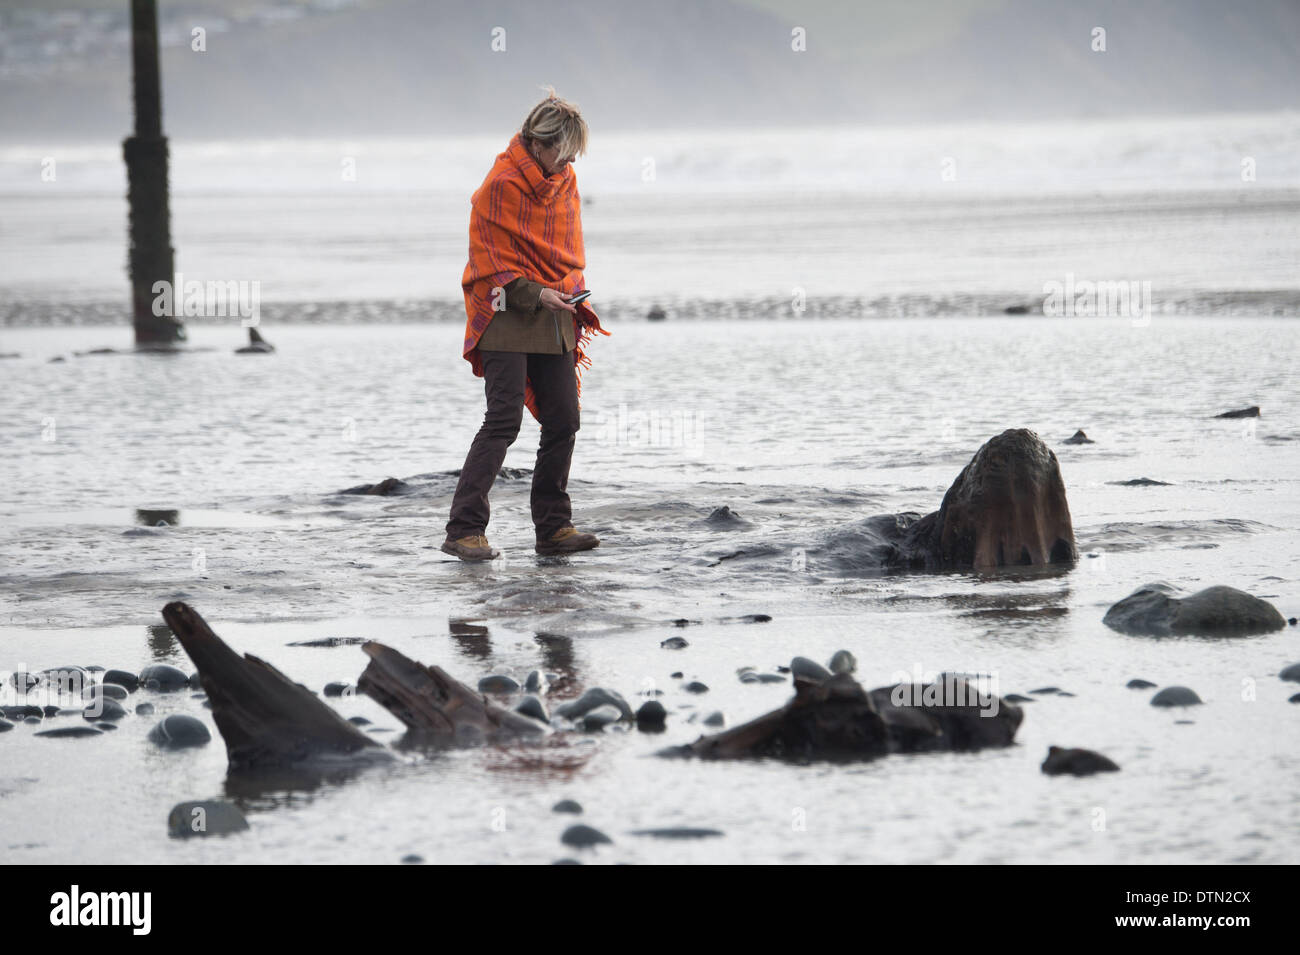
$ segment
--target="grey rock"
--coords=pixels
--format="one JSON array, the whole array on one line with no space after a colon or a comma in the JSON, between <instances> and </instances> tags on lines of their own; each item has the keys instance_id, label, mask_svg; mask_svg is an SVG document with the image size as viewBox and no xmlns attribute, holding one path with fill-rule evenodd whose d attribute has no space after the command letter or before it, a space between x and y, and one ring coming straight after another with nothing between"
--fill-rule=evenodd
<instances>
[{"instance_id":1,"label":"grey rock","mask_svg":"<svg viewBox=\"0 0 1300 955\"><path fill-rule=\"evenodd\" d=\"M408 854L400 860L402 864L414 865L417 864L423 864L425 860L419 854Z\"/></svg>"},{"instance_id":2,"label":"grey rock","mask_svg":"<svg viewBox=\"0 0 1300 955\"><path fill-rule=\"evenodd\" d=\"M42 717L28 716L22 721L27 725L40 725L43 721Z\"/></svg>"},{"instance_id":3,"label":"grey rock","mask_svg":"<svg viewBox=\"0 0 1300 955\"><path fill-rule=\"evenodd\" d=\"M603 705L587 713L582 718L582 726L585 731L600 731L607 725L618 722L622 715L616 706L609 705Z\"/></svg>"},{"instance_id":4,"label":"grey rock","mask_svg":"<svg viewBox=\"0 0 1300 955\"><path fill-rule=\"evenodd\" d=\"M673 650L686 648L690 644L683 638L678 636L674 636L661 641L660 646L661 648Z\"/></svg>"},{"instance_id":5,"label":"grey rock","mask_svg":"<svg viewBox=\"0 0 1300 955\"><path fill-rule=\"evenodd\" d=\"M248 822L239 808L228 802L212 800L182 802L173 807L168 816L168 835L173 838L189 838L225 835L248 830Z\"/></svg>"},{"instance_id":6,"label":"grey rock","mask_svg":"<svg viewBox=\"0 0 1300 955\"><path fill-rule=\"evenodd\" d=\"M555 708L555 714L566 719L576 720L602 705L613 705L619 710L621 718L631 720L634 715L630 706L619 693L599 687L594 687L589 689L576 700L565 703Z\"/></svg>"},{"instance_id":7,"label":"grey rock","mask_svg":"<svg viewBox=\"0 0 1300 955\"><path fill-rule=\"evenodd\" d=\"M338 698L355 695L355 688L352 684L341 681L333 681L325 685L323 689L323 695L327 698Z\"/></svg>"},{"instance_id":8,"label":"grey rock","mask_svg":"<svg viewBox=\"0 0 1300 955\"><path fill-rule=\"evenodd\" d=\"M515 711L549 725L549 716L542 701L536 695L528 695L523 697L515 707Z\"/></svg>"},{"instance_id":9,"label":"grey rock","mask_svg":"<svg viewBox=\"0 0 1300 955\"><path fill-rule=\"evenodd\" d=\"M524 684L524 689L530 693L539 693L544 692L548 685L541 671L537 670L532 670L527 675Z\"/></svg>"},{"instance_id":10,"label":"grey rock","mask_svg":"<svg viewBox=\"0 0 1300 955\"><path fill-rule=\"evenodd\" d=\"M510 694L518 692L520 688L520 684L509 676L497 674L492 674L479 680L477 686L479 691L483 693L504 694Z\"/></svg>"},{"instance_id":11,"label":"grey rock","mask_svg":"<svg viewBox=\"0 0 1300 955\"><path fill-rule=\"evenodd\" d=\"M667 713L666 709L659 700L648 700L638 709L635 716L638 727L642 729L655 728L662 728L665 724Z\"/></svg>"},{"instance_id":12,"label":"grey rock","mask_svg":"<svg viewBox=\"0 0 1300 955\"><path fill-rule=\"evenodd\" d=\"M108 731L112 731L118 728L116 724L108 721L100 721L93 724L102 730Z\"/></svg>"},{"instance_id":13,"label":"grey rock","mask_svg":"<svg viewBox=\"0 0 1300 955\"><path fill-rule=\"evenodd\" d=\"M15 724L5 719L0 718L0 733L6 732L11 730L14 728Z\"/></svg>"},{"instance_id":14,"label":"grey rock","mask_svg":"<svg viewBox=\"0 0 1300 955\"><path fill-rule=\"evenodd\" d=\"M850 651L844 650L839 650L832 657L829 663L829 669L833 674L846 673L852 673L856 671L857 662L855 657Z\"/></svg>"},{"instance_id":15,"label":"grey rock","mask_svg":"<svg viewBox=\"0 0 1300 955\"><path fill-rule=\"evenodd\" d=\"M1162 689L1153 696L1150 702L1152 706L1167 707L1197 705L1203 702L1192 689L1182 686L1170 686Z\"/></svg>"},{"instance_id":16,"label":"grey rock","mask_svg":"<svg viewBox=\"0 0 1300 955\"><path fill-rule=\"evenodd\" d=\"M797 655L791 660L789 668L794 680L806 680L814 682L821 682L831 677L832 673L811 659Z\"/></svg>"},{"instance_id":17,"label":"grey rock","mask_svg":"<svg viewBox=\"0 0 1300 955\"><path fill-rule=\"evenodd\" d=\"M1038 695L1055 695L1061 693L1060 688L1053 686L1049 686L1047 687L1043 687L1029 691L1031 694Z\"/></svg>"},{"instance_id":18,"label":"grey rock","mask_svg":"<svg viewBox=\"0 0 1300 955\"><path fill-rule=\"evenodd\" d=\"M1093 439L1088 438L1083 430L1079 429L1069 438L1065 439L1062 443L1067 445L1086 444L1096 443Z\"/></svg>"},{"instance_id":19,"label":"grey rock","mask_svg":"<svg viewBox=\"0 0 1300 955\"><path fill-rule=\"evenodd\" d=\"M176 667L166 664L154 664L144 668L138 675L139 685L152 689L169 692L187 688L189 684L189 676Z\"/></svg>"},{"instance_id":20,"label":"grey rock","mask_svg":"<svg viewBox=\"0 0 1300 955\"><path fill-rule=\"evenodd\" d=\"M1260 417L1260 410L1259 406L1250 406L1241 409L1233 410L1218 414L1214 418L1229 419Z\"/></svg>"},{"instance_id":21,"label":"grey rock","mask_svg":"<svg viewBox=\"0 0 1300 955\"><path fill-rule=\"evenodd\" d=\"M200 719L184 714L170 714L154 726L147 737L162 748L177 749L205 745L211 740L211 735L206 725Z\"/></svg>"},{"instance_id":22,"label":"grey rock","mask_svg":"<svg viewBox=\"0 0 1300 955\"><path fill-rule=\"evenodd\" d=\"M363 726L370 725L372 721L363 716L354 716L348 718L348 722L358 726Z\"/></svg>"},{"instance_id":23,"label":"grey rock","mask_svg":"<svg viewBox=\"0 0 1300 955\"><path fill-rule=\"evenodd\" d=\"M1155 688L1158 684L1139 678L1133 678L1126 685L1127 688L1134 689L1148 689Z\"/></svg>"},{"instance_id":24,"label":"grey rock","mask_svg":"<svg viewBox=\"0 0 1300 955\"><path fill-rule=\"evenodd\" d=\"M705 684L699 681L691 681L682 687L687 692L695 694L702 694L709 691L709 687Z\"/></svg>"},{"instance_id":25,"label":"grey rock","mask_svg":"<svg viewBox=\"0 0 1300 955\"><path fill-rule=\"evenodd\" d=\"M1114 630L1127 634L1161 636L1175 635L1239 636L1271 632L1285 627L1285 619L1270 603L1240 590L1225 586L1213 586L1181 598L1175 589L1164 583L1153 583L1140 588L1111 607L1102 621Z\"/></svg>"},{"instance_id":26,"label":"grey rock","mask_svg":"<svg viewBox=\"0 0 1300 955\"><path fill-rule=\"evenodd\" d=\"M698 839L722 836L726 834L719 830L707 828L681 827L667 827L636 830L631 832L632 835L663 839L679 840Z\"/></svg>"},{"instance_id":27,"label":"grey rock","mask_svg":"<svg viewBox=\"0 0 1300 955\"><path fill-rule=\"evenodd\" d=\"M44 717L44 709L33 704L15 704L0 707L0 711L7 719L20 721L25 719L30 716Z\"/></svg>"},{"instance_id":28,"label":"grey rock","mask_svg":"<svg viewBox=\"0 0 1300 955\"><path fill-rule=\"evenodd\" d=\"M582 807L577 801L570 799L565 799L558 802L552 807L552 811L558 813L580 814L584 811Z\"/></svg>"},{"instance_id":29,"label":"grey rock","mask_svg":"<svg viewBox=\"0 0 1300 955\"><path fill-rule=\"evenodd\" d=\"M576 824L567 828L561 836L561 843L576 848L591 848L599 844L612 844L612 840L599 830L584 824Z\"/></svg>"},{"instance_id":30,"label":"grey rock","mask_svg":"<svg viewBox=\"0 0 1300 955\"><path fill-rule=\"evenodd\" d=\"M1068 749L1050 745L1047 757L1041 766L1041 772L1050 775L1066 774L1078 776L1090 775L1099 772L1119 771L1119 766L1102 754L1086 749L1074 748Z\"/></svg>"},{"instance_id":31,"label":"grey rock","mask_svg":"<svg viewBox=\"0 0 1300 955\"><path fill-rule=\"evenodd\" d=\"M1297 693L1288 698L1288 702L1293 703L1300 703L1300 693Z\"/></svg>"},{"instance_id":32,"label":"grey rock","mask_svg":"<svg viewBox=\"0 0 1300 955\"><path fill-rule=\"evenodd\" d=\"M145 702L137 705L135 709L135 713L140 716L151 715L156 711L153 703Z\"/></svg>"},{"instance_id":33,"label":"grey rock","mask_svg":"<svg viewBox=\"0 0 1300 955\"><path fill-rule=\"evenodd\" d=\"M785 677L778 674L766 673L761 673L753 671L748 671L740 675L740 682L744 684L758 684L781 683L785 682Z\"/></svg>"},{"instance_id":34,"label":"grey rock","mask_svg":"<svg viewBox=\"0 0 1300 955\"><path fill-rule=\"evenodd\" d=\"M100 697L96 699L82 710L82 716L89 720L117 720L125 717L128 713L121 704L114 700Z\"/></svg>"},{"instance_id":35,"label":"grey rock","mask_svg":"<svg viewBox=\"0 0 1300 955\"><path fill-rule=\"evenodd\" d=\"M95 685L84 695L88 705L98 698L110 699L118 701L125 700L129 695L127 690L119 685L110 683Z\"/></svg>"},{"instance_id":36,"label":"grey rock","mask_svg":"<svg viewBox=\"0 0 1300 955\"><path fill-rule=\"evenodd\" d=\"M101 730L89 725L67 726L49 730L39 731L33 735L54 738L74 738L103 735Z\"/></svg>"},{"instance_id":37,"label":"grey rock","mask_svg":"<svg viewBox=\"0 0 1300 955\"><path fill-rule=\"evenodd\" d=\"M1014 693L1012 694L1008 694L1002 698L1005 701L1015 703L1021 703L1036 702L1035 698Z\"/></svg>"},{"instance_id":38,"label":"grey rock","mask_svg":"<svg viewBox=\"0 0 1300 955\"><path fill-rule=\"evenodd\" d=\"M101 679L103 685L111 684L121 686L129 692L135 692L139 686L139 680L137 675L120 669L110 669L105 671Z\"/></svg>"},{"instance_id":39,"label":"grey rock","mask_svg":"<svg viewBox=\"0 0 1300 955\"><path fill-rule=\"evenodd\" d=\"M725 718L723 713L719 711L715 711L704 717L703 722L704 725L712 727L720 727L725 725Z\"/></svg>"},{"instance_id":40,"label":"grey rock","mask_svg":"<svg viewBox=\"0 0 1300 955\"><path fill-rule=\"evenodd\" d=\"M1279 673L1279 677L1284 681L1295 682L1300 682L1300 663L1296 663L1287 666Z\"/></svg>"}]
</instances>

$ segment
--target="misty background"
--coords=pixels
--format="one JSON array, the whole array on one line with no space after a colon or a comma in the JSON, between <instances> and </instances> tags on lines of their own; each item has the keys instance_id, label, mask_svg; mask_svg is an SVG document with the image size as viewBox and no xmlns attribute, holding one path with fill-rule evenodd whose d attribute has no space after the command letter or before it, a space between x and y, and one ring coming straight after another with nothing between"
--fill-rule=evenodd
<instances>
[{"instance_id":1,"label":"misty background","mask_svg":"<svg viewBox=\"0 0 1300 955\"><path fill-rule=\"evenodd\" d=\"M1300 4L1293 0L892 0L863 3L852 0L593 0L437 2L423 0L163 0L160 5L165 128L175 138L435 134L497 131L517 123L546 82L580 104L594 129L1036 120L1296 108L1300 84ZM82 141L124 135L131 125L129 4L124 0L0 0L0 140ZM206 52L191 50L193 28L206 30ZM806 51L792 51L792 29L806 30ZM1092 50L1092 30L1105 28L1105 53ZM505 51L492 51L493 28L504 28Z\"/></svg>"}]
</instances>

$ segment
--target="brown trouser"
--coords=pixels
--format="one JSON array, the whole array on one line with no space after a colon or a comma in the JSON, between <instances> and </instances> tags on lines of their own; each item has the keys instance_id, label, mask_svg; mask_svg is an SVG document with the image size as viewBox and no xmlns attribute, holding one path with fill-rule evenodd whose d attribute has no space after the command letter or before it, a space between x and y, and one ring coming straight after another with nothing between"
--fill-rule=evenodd
<instances>
[{"instance_id":1,"label":"brown trouser","mask_svg":"<svg viewBox=\"0 0 1300 955\"><path fill-rule=\"evenodd\" d=\"M537 401L541 433L531 491L531 514L538 540L549 537L571 522L571 502L566 490L571 460L580 421L575 376L575 351L555 355L481 350L487 407L484 420L471 445L454 495L446 531L449 539L485 534L490 515L488 495L511 444L515 441L523 419L525 380L530 378Z\"/></svg>"}]
</instances>

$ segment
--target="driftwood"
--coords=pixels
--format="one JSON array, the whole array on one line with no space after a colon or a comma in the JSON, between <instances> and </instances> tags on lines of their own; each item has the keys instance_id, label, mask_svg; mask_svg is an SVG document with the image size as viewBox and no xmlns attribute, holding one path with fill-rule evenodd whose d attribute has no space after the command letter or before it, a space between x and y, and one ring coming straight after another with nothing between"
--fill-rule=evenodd
<instances>
[{"instance_id":1,"label":"driftwood","mask_svg":"<svg viewBox=\"0 0 1300 955\"><path fill-rule=\"evenodd\" d=\"M1011 566L1039 566L1077 561L1077 552L1071 517L1057 458L1035 433L1026 429L1008 429L983 444L947 491L939 508L911 525L890 562L916 569L982 569Z\"/></svg>"},{"instance_id":2,"label":"driftwood","mask_svg":"<svg viewBox=\"0 0 1300 955\"><path fill-rule=\"evenodd\" d=\"M702 738L672 754L714 758L766 757L801 761L870 759L892 752L936 750L960 751L1010 745L1024 715L1020 708L991 694L982 693L961 678L945 675L933 684L899 684L866 692L847 672L819 680L800 677L795 680L796 694L785 706L732 729Z\"/></svg>"},{"instance_id":3,"label":"driftwood","mask_svg":"<svg viewBox=\"0 0 1300 955\"><path fill-rule=\"evenodd\" d=\"M163 617L198 669L200 681L211 703L214 720L226 744L230 769L289 765L318 756L358 754L367 751L383 752L383 747L352 725L305 687L294 682L269 663L251 655L240 656L221 640L194 609L182 602L172 602L162 609Z\"/></svg>"},{"instance_id":4,"label":"driftwood","mask_svg":"<svg viewBox=\"0 0 1300 955\"><path fill-rule=\"evenodd\" d=\"M539 736L548 732L548 728L535 720L491 703L484 695L456 680L438 666L425 666L382 644L370 640L361 647L371 660L358 681L358 689L370 696L395 715L413 732L432 741L461 745Z\"/></svg>"}]
</instances>

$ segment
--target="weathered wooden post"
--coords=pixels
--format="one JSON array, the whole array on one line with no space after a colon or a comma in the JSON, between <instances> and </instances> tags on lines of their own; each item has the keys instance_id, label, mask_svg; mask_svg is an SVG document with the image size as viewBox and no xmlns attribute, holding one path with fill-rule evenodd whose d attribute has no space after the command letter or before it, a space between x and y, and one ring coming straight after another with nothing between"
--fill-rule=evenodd
<instances>
[{"instance_id":1,"label":"weathered wooden post","mask_svg":"<svg viewBox=\"0 0 1300 955\"><path fill-rule=\"evenodd\" d=\"M168 166L168 143L162 132L160 75L156 0L131 0L135 127L134 135L124 140L123 149L128 176L129 224L129 269L133 292L133 319L136 347L174 343L185 339L185 329L177 317L154 315L155 282L174 282L174 254L170 238ZM172 295L172 302L180 301L180 295Z\"/></svg>"}]
</instances>

